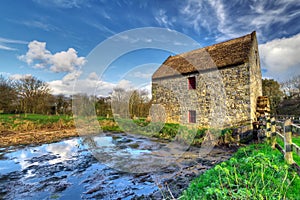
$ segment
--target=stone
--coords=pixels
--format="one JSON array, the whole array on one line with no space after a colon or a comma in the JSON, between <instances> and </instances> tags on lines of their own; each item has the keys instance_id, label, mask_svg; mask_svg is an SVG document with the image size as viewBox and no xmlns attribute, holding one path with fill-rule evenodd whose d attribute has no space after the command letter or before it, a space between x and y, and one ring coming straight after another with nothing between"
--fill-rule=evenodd
<instances>
[{"instance_id":1,"label":"stone","mask_svg":"<svg viewBox=\"0 0 300 200\"><path fill-rule=\"evenodd\" d=\"M238 58L234 57L237 61L231 61L231 65L212 68L211 70L203 70L200 68L196 71L185 72L178 75L178 72L173 75L167 76L163 74L159 74L169 62L174 65L180 65L173 67L179 70L185 70L185 65L190 65L186 68L191 68L190 64L184 63L176 63L176 56L168 58L160 68L156 71L152 77L152 91L153 103L164 106L165 122L174 123L178 123L186 125L195 125L205 127L215 127L219 124L222 126L238 126L256 121L256 105L257 97L262 95L262 78L258 50L258 46L255 32L240 38L235 39L205 48L226 48L220 51L227 55L219 55L215 57L230 60L231 56L227 51L234 51L230 45L236 41L249 48L240 50L236 49L236 51L245 51L243 55L245 58L242 62ZM196 110L196 123L189 123L189 111ZM196 81L196 89L189 89L188 81L190 77L195 77ZM191 51L180 55L187 58L194 56L195 52ZM196 59L197 62L192 64L205 68L204 66L206 63ZM204 56L199 53L199 58ZM238 44L236 48L241 46Z\"/></svg>"}]
</instances>

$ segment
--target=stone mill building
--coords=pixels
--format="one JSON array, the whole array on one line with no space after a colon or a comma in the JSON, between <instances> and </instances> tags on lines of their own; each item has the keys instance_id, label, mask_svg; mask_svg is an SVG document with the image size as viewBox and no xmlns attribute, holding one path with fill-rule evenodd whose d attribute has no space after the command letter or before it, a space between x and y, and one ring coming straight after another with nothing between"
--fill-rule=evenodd
<instances>
[{"instance_id":1,"label":"stone mill building","mask_svg":"<svg viewBox=\"0 0 300 200\"><path fill-rule=\"evenodd\" d=\"M220 116L224 121L226 126L231 126L249 124L256 120L256 105L257 97L262 95L262 81L258 48L258 44L256 36L256 31L241 37L199 49L173 56L168 57L152 76L152 95L154 104L160 104L164 110L164 118L166 122L173 123L187 124L208 127Z\"/></svg>"}]
</instances>

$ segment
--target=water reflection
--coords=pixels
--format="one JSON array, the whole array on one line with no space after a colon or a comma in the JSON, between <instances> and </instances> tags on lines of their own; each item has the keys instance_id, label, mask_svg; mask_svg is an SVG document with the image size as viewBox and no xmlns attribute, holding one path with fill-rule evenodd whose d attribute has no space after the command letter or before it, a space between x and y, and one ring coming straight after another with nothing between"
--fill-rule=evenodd
<instances>
[{"instance_id":1,"label":"water reflection","mask_svg":"<svg viewBox=\"0 0 300 200\"><path fill-rule=\"evenodd\" d=\"M49 164L54 164L67 161L67 160L74 159L75 157L78 153L77 149L79 148L79 143L77 139L72 139L74 140L63 141L65 142L59 143L51 144L46 147L46 151L47 149L48 153L52 153L54 155L59 156L55 159L49 160Z\"/></svg>"},{"instance_id":2,"label":"water reflection","mask_svg":"<svg viewBox=\"0 0 300 200\"><path fill-rule=\"evenodd\" d=\"M82 154L88 148L92 147L96 154L102 156L100 161L113 167L120 164L123 159L134 159L139 162L151 154L151 150L147 149L143 149L146 145L154 147L154 143L149 145L149 141L142 142L129 139L123 137L117 138L110 136L94 136L84 138L82 144L82 140L78 138L71 139L56 143L42 145L35 147L29 147L11 152L6 153L4 157L0 160L0 167L1 171L0 174L3 174L15 171L21 171L33 166L52 165L65 162L76 159L80 153ZM28 170L29 176L32 171Z\"/></svg>"},{"instance_id":3,"label":"water reflection","mask_svg":"<svg viewBox=\"0 0 300 200\"><path fill-rule=\"evenodd\" d=\"M120 171L132 173L142 173L149 172L158 171L176 161L182 154L186 150L184 146L175 142L167 143L163 143L155 142L145 138L137 139L133 136L129 135L123 136L112 136L103 134L99 136L93 137L86 136L83 141L83 142L100 162L105 164L110 167Z\"/></svg>"},{"instance_id":4,"label":"water reflection","mask_svg":"<svg viewBox=\"0 0 300 200\"><path fill-rule=\"evenodd\" d=\"M34 147L28 147L21 149L14 149L12 148L0 149L0 198L11 199L50 199L53 197L60 199L138 199L151 194L155 192L160 193L161 187L159 189L156 183L167 180L174 181L175 192L180 193L176 186L177 182L174 177L180 176L184 178L178 182L181 188L188 185L189 179L206 169L201 163L199 165L195 162L189 159L189 157L194 158L198 155L197 151L190 152L188 157L170 164L181 151L180 147L173 143L172 149L169 144L153 141L148 138L143 138L126 134L108 134L92 137L75 138L51 144L47 144ZM160 171L154 171L154 169L161 170L161 166L168 166ZM148 171L152 172L146 173L135 174L135 173ZM97 154L98 161L92 156ZM93 155L89 149L93 147ZM195 163L197 168L192 167ZM192 173L188 170L195 170ZM161 199L159 198L148 198L151 199ZM206 165L211 165L209 161ZM119 171L119 169L124 169L124 171ZM130 171L134 173L125 173ZM220 156L223 154L216 154Z\"/></svg>"},{"instance_id":5,"label":"water reflection","mask_svg":"<svg viewBox=\"0 0 300 200\"><path fill-rule=\"evenodd\" d=\"M91 194L96 196L103 192L108 192L114 198L120 194L111 191L115 191L122 190L124 194L128 191L128 187L133 187L137 194L149 194L157 188L155 184L141 182L136 186L136 180L126 174L120 173L113 168L107 168L104 163L113 163L121 157L124 158L128 157L139 159L140 156L151 153L151 150L142 149L138 149L138 142L143 143L132 138L108 136L103 135L90 138L97 147L98 151L106 162L101 163L94 159L83 140L87 140L87 138L75 138L55 143L38 146L12 150L6 149L2 149L3 156L0 157L0 198L5 191L9 191L4 198L9 199L29 199L33 198L40 199L46 199L51 196L51 193L59 194L59 199L79 199L84 195L89 196ZM105 188L105 191L92 189L96 187L100 184L101 188ZM134 170L136 163L129 163ZM88 193L84 193L87 189ZM135 193L130 194L135 196Z\"/></svg>"},{"instance_id":6,"label":"water reflection","mask_svg":"<svg viewBox=\"0 0 300 200\"><path fill-rule=\"evenodd\" d=\"M1 168L0 174L4 174L9 173L15 171L25 170L29 167L36 165L42 166L43 165L54 164L67 161L71 159L75 159L74 156L78 154L79 139L73 139L57 143L47 144L37 147L29 147L4 154L6 155L0 161L0 170ZM29 169L28 171L29 175L31 172Z\"/></svg>"}]
</instances>

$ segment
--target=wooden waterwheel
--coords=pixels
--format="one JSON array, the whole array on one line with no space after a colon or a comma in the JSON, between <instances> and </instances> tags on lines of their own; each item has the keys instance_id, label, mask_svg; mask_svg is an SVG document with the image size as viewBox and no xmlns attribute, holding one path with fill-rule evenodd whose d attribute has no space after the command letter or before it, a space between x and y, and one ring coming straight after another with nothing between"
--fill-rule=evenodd
<instances>
[{"instance_id":1,"label":"wooden waterwheel","mask_svg":"<svg viewBox=\"0 0 300 200\"><path fill-rule=\"evenodd\" d=\"M269 115L270 113L270 102L268 97L266 96L259 96L257 99L257 105L256 112L257 118L263 115L264 116Z\"/></svg>"},{"instance_id":2,"label":"wooden waterwheel","mask_svg":"<svg viewBox=\"0 0 300 200\"><path fill-rule=\"evenodd\" d=\"M266 137L266 133L265 131L267 128L267 120L270 119L270 102L268 97L266 96L260 96L257 98L257 102L256 113L257 121L253 123L253 139L256 140L262 140Z\"/></svg>"}]
</instances>

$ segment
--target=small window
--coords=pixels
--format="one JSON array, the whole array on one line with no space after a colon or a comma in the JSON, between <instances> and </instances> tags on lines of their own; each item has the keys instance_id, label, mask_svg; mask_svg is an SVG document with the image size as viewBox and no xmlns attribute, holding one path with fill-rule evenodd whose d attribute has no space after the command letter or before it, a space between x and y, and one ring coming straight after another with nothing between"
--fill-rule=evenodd
<instances>
[{"instance_id":1,"label":"small window","mask_svg":"<svg viewBox=\"0 0 300 200\"><path fill-rule=\"evenodd\" d=\"M196 89L196 78L194 77L189 77L188 80L188 88L191 89Z\"/></svg>"},{"instance_id":2,"label":"small window","mask_svg":"<svg viewBox=\"0 0 300 200\"><path fill-rule=\"evenodd\" d=\"M196 123L196 111L194 110L190 110L189 113L189 123Z\"/></svg>"}]
</instances>

